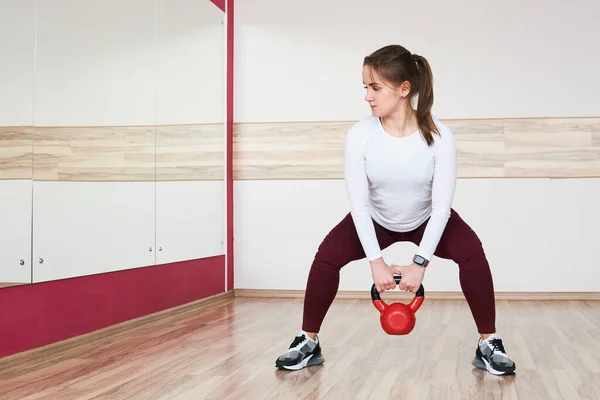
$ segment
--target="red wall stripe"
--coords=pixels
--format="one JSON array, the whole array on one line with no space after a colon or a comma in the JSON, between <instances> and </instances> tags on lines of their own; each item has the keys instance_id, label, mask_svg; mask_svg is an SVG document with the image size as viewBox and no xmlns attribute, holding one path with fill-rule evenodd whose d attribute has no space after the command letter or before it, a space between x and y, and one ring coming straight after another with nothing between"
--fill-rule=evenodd
<instances>
[{"instance_id":1,"label":"red wall stripe","mask_svg":"<svg viewBox=\"0 0 600 400\"><path fill-rule=\"evenodd\" d=\"M227 0L226 6L227 28L227 91L226 132L226 146L227 152L226 170L227 202L226 206L227 216L227 291L234 289L234 196L233 173L233 136L234 114L234 8L234 0Z\"/></svg>"},{"instance_id":2,"label":"red wall stripe","mask_svg":"<svg viewBox=\"0 0 600 400\"><path fill-rule=\"evenodd\" d=\"M211 0L211 2L221 9L224 13L225 11L225 0Z\"/></svg>"},{"instance_id":3,"label":"red wall stripe","mask_svg":"<svg viewBox=\"0 0 600 400\"><path fill-rule=\"evenodd\" d=\"M155 266L125 270L108 273L6 288L0 289L0 357L16 353L87 333L132 319L191 302L223 292L225 256L207 258Z\"/></svg>"}]
</instances>

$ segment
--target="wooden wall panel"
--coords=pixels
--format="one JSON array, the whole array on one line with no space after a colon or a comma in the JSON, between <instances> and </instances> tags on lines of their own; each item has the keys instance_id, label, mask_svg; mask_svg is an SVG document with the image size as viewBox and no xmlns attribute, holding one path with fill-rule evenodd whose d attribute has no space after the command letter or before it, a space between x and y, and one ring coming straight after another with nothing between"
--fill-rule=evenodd
<instances>
[{"instance_id":1,"label":"wooden wall panel","mask_svg":"<svg viewBox=\"0 0 600 400\"><path fill-rule=\"evenodd\" d=\"M224 128L222 124L201 125L126 127L0 127L0 179L29 179L33 176L37 180L68 181L123 181L222 180L224 171ZM444 120L456 135L459 163L460 178L545 177L563 178L600 176L600 118L533 118L528 119L464 120ZM353 121L337 122L237 123L234 130L234 178L238 180L257 179L341 179L344 138Z\"/></svg>"},{"instance_id":2,"label":"wooden wall panel","mask_svg":"<svg viewBox=\"0 0 600 400\"><path fill-rule=\"evenodd\" d=\"M344 135L351 123L347 122L298 122L295 123L235 124L234 129L234 179L319 179L340 178L341 166L344 143Z\"/></svg>"},{"instance_id":3,"label":"wooden wall panel","mask_svg":"<svg viewBox=\"0 0 600 400\"><path fill-rule=\"evenodd\" d=\"M595 146L600 147L600 121L599 123L598 121L593 124L592 135L592 145Z\"/></svg>"},{"instance_id":4,"label":"wooden wall panel","mask_svg":"<svg viewBox=\"0 0 600 400\"><path fill-rule=\"evenodd\" d=\"M33 129L30 127L0 127L0 180L17 179L31 179L32 175L33 157L32 158L33 144Z\"/></svg>"},{"instance_id":5,"label":"wooden wall panel","mask_svg":"<svg viewBox=\"0 0 600 400\"><path fill-rule=\"evenodd\" d=\"M563 178L600 176L600 118L532 118L526 119L449 120L442 121L452 129L456 137L460 178L485 178L544 177ZM262 179L343 179L343 150L345 135L354 121L342 122L327 122L259 123L236 124L234 132L234 180Z\"/></svg>"},{"instance_id":6,"label":"wooden wall panel","mask_svg":"<svg viewBox=\"0 0 600 400\"><path fill-rule=\"evenodd\" d=\"M146 127L36 127L34 131L34 180L43 181L152 181L155 177L155 135L153 126Z\"/></svg>"},{"instance_id":7,"label":"wooden wall panel","mask_svg":"<svg viewBox=\"0 0 600 400\"><path fill-rule=\"evenodd\" d=\"M460 177L487 177L498 178L504 176L504 168L506 149L506 145L504 135L504 121L500 120L451 120L443 122L454 132L457 147L458 167L458 172Z\"/></svg>"},{"instance_id":8,"label":"wooden wall panel","mask_svg":"<svg viewBox=\"0 0 600 400\"><path fill-rule=\"evenodd\" d=\"M188 181L209 180L224 180L225 160L225 124L207 124L203 125L158 126L156 132L156 180L161 181L167 181L184 180Z\"/></svg>"},{"instance_id":9,"label":"wooden wall panel","mask_svg":"<svg viewBox=\"0 0 600 400\"><path fill-rule=\"evenodd\" d=\"M33 179L41 181L140 181L207 180L224 180L224 160L225 136L223 123L201 125L120 127L0 127L0 179L31 179L33 166Z\"/></svg>"},{"instance_id":10,"label":"wooden wall panel","mask_svg":"<svg viewBox=\"0 0 600 400\"><path fill-rule=\"evenodd\" d=\"M507 149L505 167L505 176L530 177L544 176L551 177L559 177L600 176L600 146L594 146L592 140L592 131L599 120L591 119L525 119L505 121L504 133Z\"/></svg>"}]
</instances>

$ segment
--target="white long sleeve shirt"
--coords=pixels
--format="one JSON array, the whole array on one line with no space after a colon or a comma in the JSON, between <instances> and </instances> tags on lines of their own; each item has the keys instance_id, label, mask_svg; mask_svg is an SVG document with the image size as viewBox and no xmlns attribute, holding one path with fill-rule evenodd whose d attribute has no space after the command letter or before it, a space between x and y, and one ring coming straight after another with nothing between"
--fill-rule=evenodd
<instances>
[{"instance_id":1,"label":"white long sleeve shirt","mask_svg":"<svg viewBox=\"0 0 600 400\"><path fill-rule=\"evenodd\" d=\"M449 218L457 180L457 162L455 142L452 131L436 119L434 120L440 132L439 136L434 134L434 145L429 147L419 132L403 138L393 137L386 132L377 117L369 116L354 124L347 134L344 153L344 174L351 212L361 244L369 261L382 257L381 249L376 236L373 220L390 231L407 232L416 229L430 217L416 253L431 261Z\"/></svg>"}]
</instances>

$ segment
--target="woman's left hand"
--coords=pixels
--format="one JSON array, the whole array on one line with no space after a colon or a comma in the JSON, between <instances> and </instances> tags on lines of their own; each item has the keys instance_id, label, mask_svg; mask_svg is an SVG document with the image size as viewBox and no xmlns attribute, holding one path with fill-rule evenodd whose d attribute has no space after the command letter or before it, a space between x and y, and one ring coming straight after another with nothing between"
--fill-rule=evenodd
<instances>
[{"instance_id":1,"label":"woman's left hand","mask_svg":"<svg viewBox=\"0 0 600 400\"><path fill-rule=\"evenodd\" d=\"M395 273L401 275L400 285L399 286L400 290L413 292L413 293L417 292L421 285L425 272L425 267L421 267L414 263L406 266L391 265Z\"/></svg>"}]
</instances>

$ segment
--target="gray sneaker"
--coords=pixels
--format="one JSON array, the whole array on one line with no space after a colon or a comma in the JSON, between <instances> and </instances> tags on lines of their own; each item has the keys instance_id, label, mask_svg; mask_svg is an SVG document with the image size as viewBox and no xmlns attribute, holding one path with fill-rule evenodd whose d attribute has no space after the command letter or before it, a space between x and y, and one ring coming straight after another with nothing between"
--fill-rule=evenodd
<instances>
[{"instance_id":1,"label":"gray sneaker","mask_svg":"<svg viewBox=\"0 0 600 400\"><path fill-rule=\"evenodd\" d=\"M299 370L308 366L318 365L323 363L324 359L321 352L321 348L317 338L315 342L304 333L302 332L298 334L290 345L287 351L277 359L275 364L278 369Z\"/></svg>"},{"instance_id":2,"label":"gray sneaker","mask_svg":"<svg viewBox=\"0 0 600 400\"><path fill-rule=\"evenodd\" d=\"M515 374L516 365L508 356L505 351L502 340L495 335L491 335L486 342L479 338L475 356L472 363L475 367L486 370L495 375L511 375Z\"/></svg>"}]
</instances>

